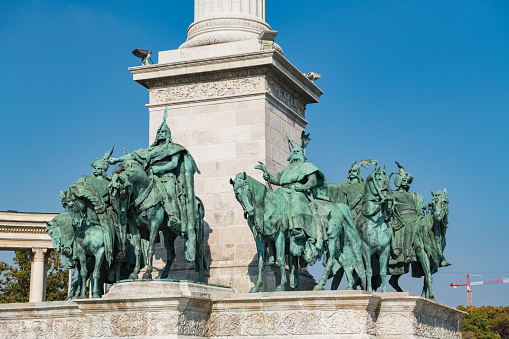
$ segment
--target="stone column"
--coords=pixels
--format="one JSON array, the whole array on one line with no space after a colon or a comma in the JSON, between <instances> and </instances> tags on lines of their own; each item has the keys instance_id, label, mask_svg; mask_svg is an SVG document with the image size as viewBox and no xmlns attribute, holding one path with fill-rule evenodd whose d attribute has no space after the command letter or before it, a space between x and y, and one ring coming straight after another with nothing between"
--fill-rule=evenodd
<instances>
[{"instance_id":1,"label":"stone column","mask_svg":"<svg viewBox=\"0 0 509 339\"><path fill-rule=\"evenodd\" d=\"M48 262L48 250L45 248L32 248L31 265L31 270L30 289L29 302L41 302L45 301L46 285L47 270Z\"/></svg>"},{"instance_id":2,"label":"stone column","mask_svg":"<svg viewBox=\"0 0 509 339\"><path fill-rule=\"evenodd\" d=\"M179 48L188 48L209 45L256 39L261 32L265 30L270 30L271 28L265 21L265 0L195 0L195 20L188 30L188 36L187 41Z\"/></svg>"}]
</instances>

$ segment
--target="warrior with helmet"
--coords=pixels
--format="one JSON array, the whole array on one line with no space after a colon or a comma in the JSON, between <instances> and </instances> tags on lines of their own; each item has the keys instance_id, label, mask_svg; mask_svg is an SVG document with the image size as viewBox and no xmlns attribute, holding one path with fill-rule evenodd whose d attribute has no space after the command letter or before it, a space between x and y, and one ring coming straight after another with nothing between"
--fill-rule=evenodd
<instances>
[{"instance_id":1,"label":"warrior with helmet","mask_svg":"<svg viewBox=\"0 0 509 339\"><path fill-rule=\"evenodd\" d=\"M304 154L304 150L311 139L303 131L301 136L302 144L297 146L289 137L288 140L290 149L289 164L285 168L274 177L267 172L263 173L263 178L272 184L281 186L277 191L286 196L289 202L289 225L291 245L290 250L294 256L300 256L304 253L304 258L309 264L313 265L317 257L321 254L324 238L324 227L321 219L318 215L317 206L313 201L319 197L318 188L322 187L325 181L325 176L317 167L309 162ZM306 241L303 246L296 245L302 241Z\"/></svg>"},{"instance_id":2,"label":"warrior with helmet","mask_svg":"<svg viewBox=\"0 0 509 339\"><path fill-rule=\"evenodd\" d=\"M97 158L90 164L93 168L92 175L83 177L77 180L74 184L70 186L67 192L61 192L61 201L64 206L71 200L75 198L82 200L86 200L90 202L96 215L98 220L92 220L93 215L85 215L89 220L81 220L81 222L98 222L104 234L105 254L106 260L110 266L114 260L113 256L115 233L114 219L108 210L110 204L108 187L111 180L106 173L109 166L109 160L113 152L114 146L106 153L102 159Z\"/></svg>"},{"instance_id":3,"label":"warrior with helmet","mask_svg":"<svg viewBox=\"0 0 509 339\"><path fill-rule=\"evenodd\" d=\"M410 185L415 177L409 173L397 162L399 170L394 180L394 184L396 188L392 195L394 203L394 214L395 218L392 219L392 225L394 232L393 251L396 257L391 258L390 263L392 274L403 274L408 272L408 264L414 261L413 244L416 227L420 225L420 220L424 217L423 208L425 208L424 199L419 193L409 193ZM394 272L399 269L403 272Z\"/></svg>"},{"instance_id":4,"label":"warrior with helmet","mask_svg":"<svg viewBox=\"0 0 509 339\"><path fill-rule=\"evenodd\" d=\"M377 160L362 160L357 163L357 160L352 164L349 170L347 180L339 185L339 193L337 198L338 202L346 204L351 210L354 221L361 211L362 207L360 202L361 202L364 195L364 191L365 181L360 172L360 167L368 168L369 166L377 163Z\"/></svg>"},{"instance_id":5,"label":"warrior with helmet","mask_svg":"<svg viewBox=\"0 0 509 339\"><path fill-rule=\"evenodd\" d=\"M160 192L164 192L163 197L163 205L168 217L168 225L180 228L181 236L186 238L186 258L190 261L194 260L196 244L195 226L197 222L196 217L196 201L194 189L194 176L196 172L200 173L195 161L186 148L172 141L170 129L166 122L168 111L167 106L164 112L163 121L157 131L155 140L150 147L136 150L119 158L113 158L109 159L110 164L131 160L135 160L144 166L145 170L154 174L155 183Z\"/></svg>"}]
</instances>

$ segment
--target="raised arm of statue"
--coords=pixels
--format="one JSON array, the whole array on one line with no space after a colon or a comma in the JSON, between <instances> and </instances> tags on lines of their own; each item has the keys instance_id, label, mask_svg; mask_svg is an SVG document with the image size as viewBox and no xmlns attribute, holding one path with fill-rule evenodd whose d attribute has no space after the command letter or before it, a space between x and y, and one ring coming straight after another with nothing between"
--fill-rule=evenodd
<instances>
[{"instance_id":1,"label":"raised arm of statue","mask_svg":"<svg viewBox=\"0 0 509 339\"><path fill-rule=\"evenodd\" d=\"M128 160L134 160L132 153L128 153L130 154L127 154L118 158L113 158L113 157L109 159L109 163L112 164L119 163L117 162L122 162Z\"/></svg>"}]
</instances>

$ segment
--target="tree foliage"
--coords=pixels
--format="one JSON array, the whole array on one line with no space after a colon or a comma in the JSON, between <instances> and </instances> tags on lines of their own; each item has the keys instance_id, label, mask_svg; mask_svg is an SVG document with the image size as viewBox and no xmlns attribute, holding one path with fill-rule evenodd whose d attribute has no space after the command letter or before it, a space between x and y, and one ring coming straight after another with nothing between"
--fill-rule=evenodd
<instances>
[{"instance_id":1,"label":"tree foliage","mask_svg":"<svg viewBox=\"0 0 509 339\"><path fill-rule=\"evenodd\" d=\"M498 307L488 306L476 307L470 306L466 307L462 306L458 306L458 309L469 313L462 323L462 330L463 338L490 339L495 339L500 338L505 339L509 339L509 307Z\"/></svg>"},{"instance_id":2,"label":"tree foliage","mask_svg":"<svg viewBox=\"0 0 509 339\"><path fill-rule=\"evenodd\" d=\"M30 282L31 268L30 251L15 251L14 265L10 265L0 260L0 303L8 303L29 302ZM67 283L68 271L64 270L59 253L53 251L49 254L48 261L48 266L46 296L46 301L53 301L66 300L67 296Z\"/></svg>"}]
</instances>

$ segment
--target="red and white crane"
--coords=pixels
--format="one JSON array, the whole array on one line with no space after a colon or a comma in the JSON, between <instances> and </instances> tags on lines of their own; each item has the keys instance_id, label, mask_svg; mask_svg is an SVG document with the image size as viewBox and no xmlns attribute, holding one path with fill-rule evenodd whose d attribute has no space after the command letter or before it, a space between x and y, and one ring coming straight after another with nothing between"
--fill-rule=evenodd
<instances>
[{"instance_id":1,"label":"red and white crane","mask_svg":"<svg viewBox=\"0 0 509 339\"><path fill-rule=\"evenodd\" d=\"M465 284L457 284L451 283L450 286L456 288L460 286L466 286L467 288L467 304L468 306L472 306L472 291L471 286L478 285L485 285L494 284L505 283L509 283L509 278L504 278L495 280L481 281L471 282L470 279L470 274L467 274L466 279L467 277L467 283ZM474 276L481 276L482 278L482 275L471 275Z\"/></svg>"}]
</instances>

